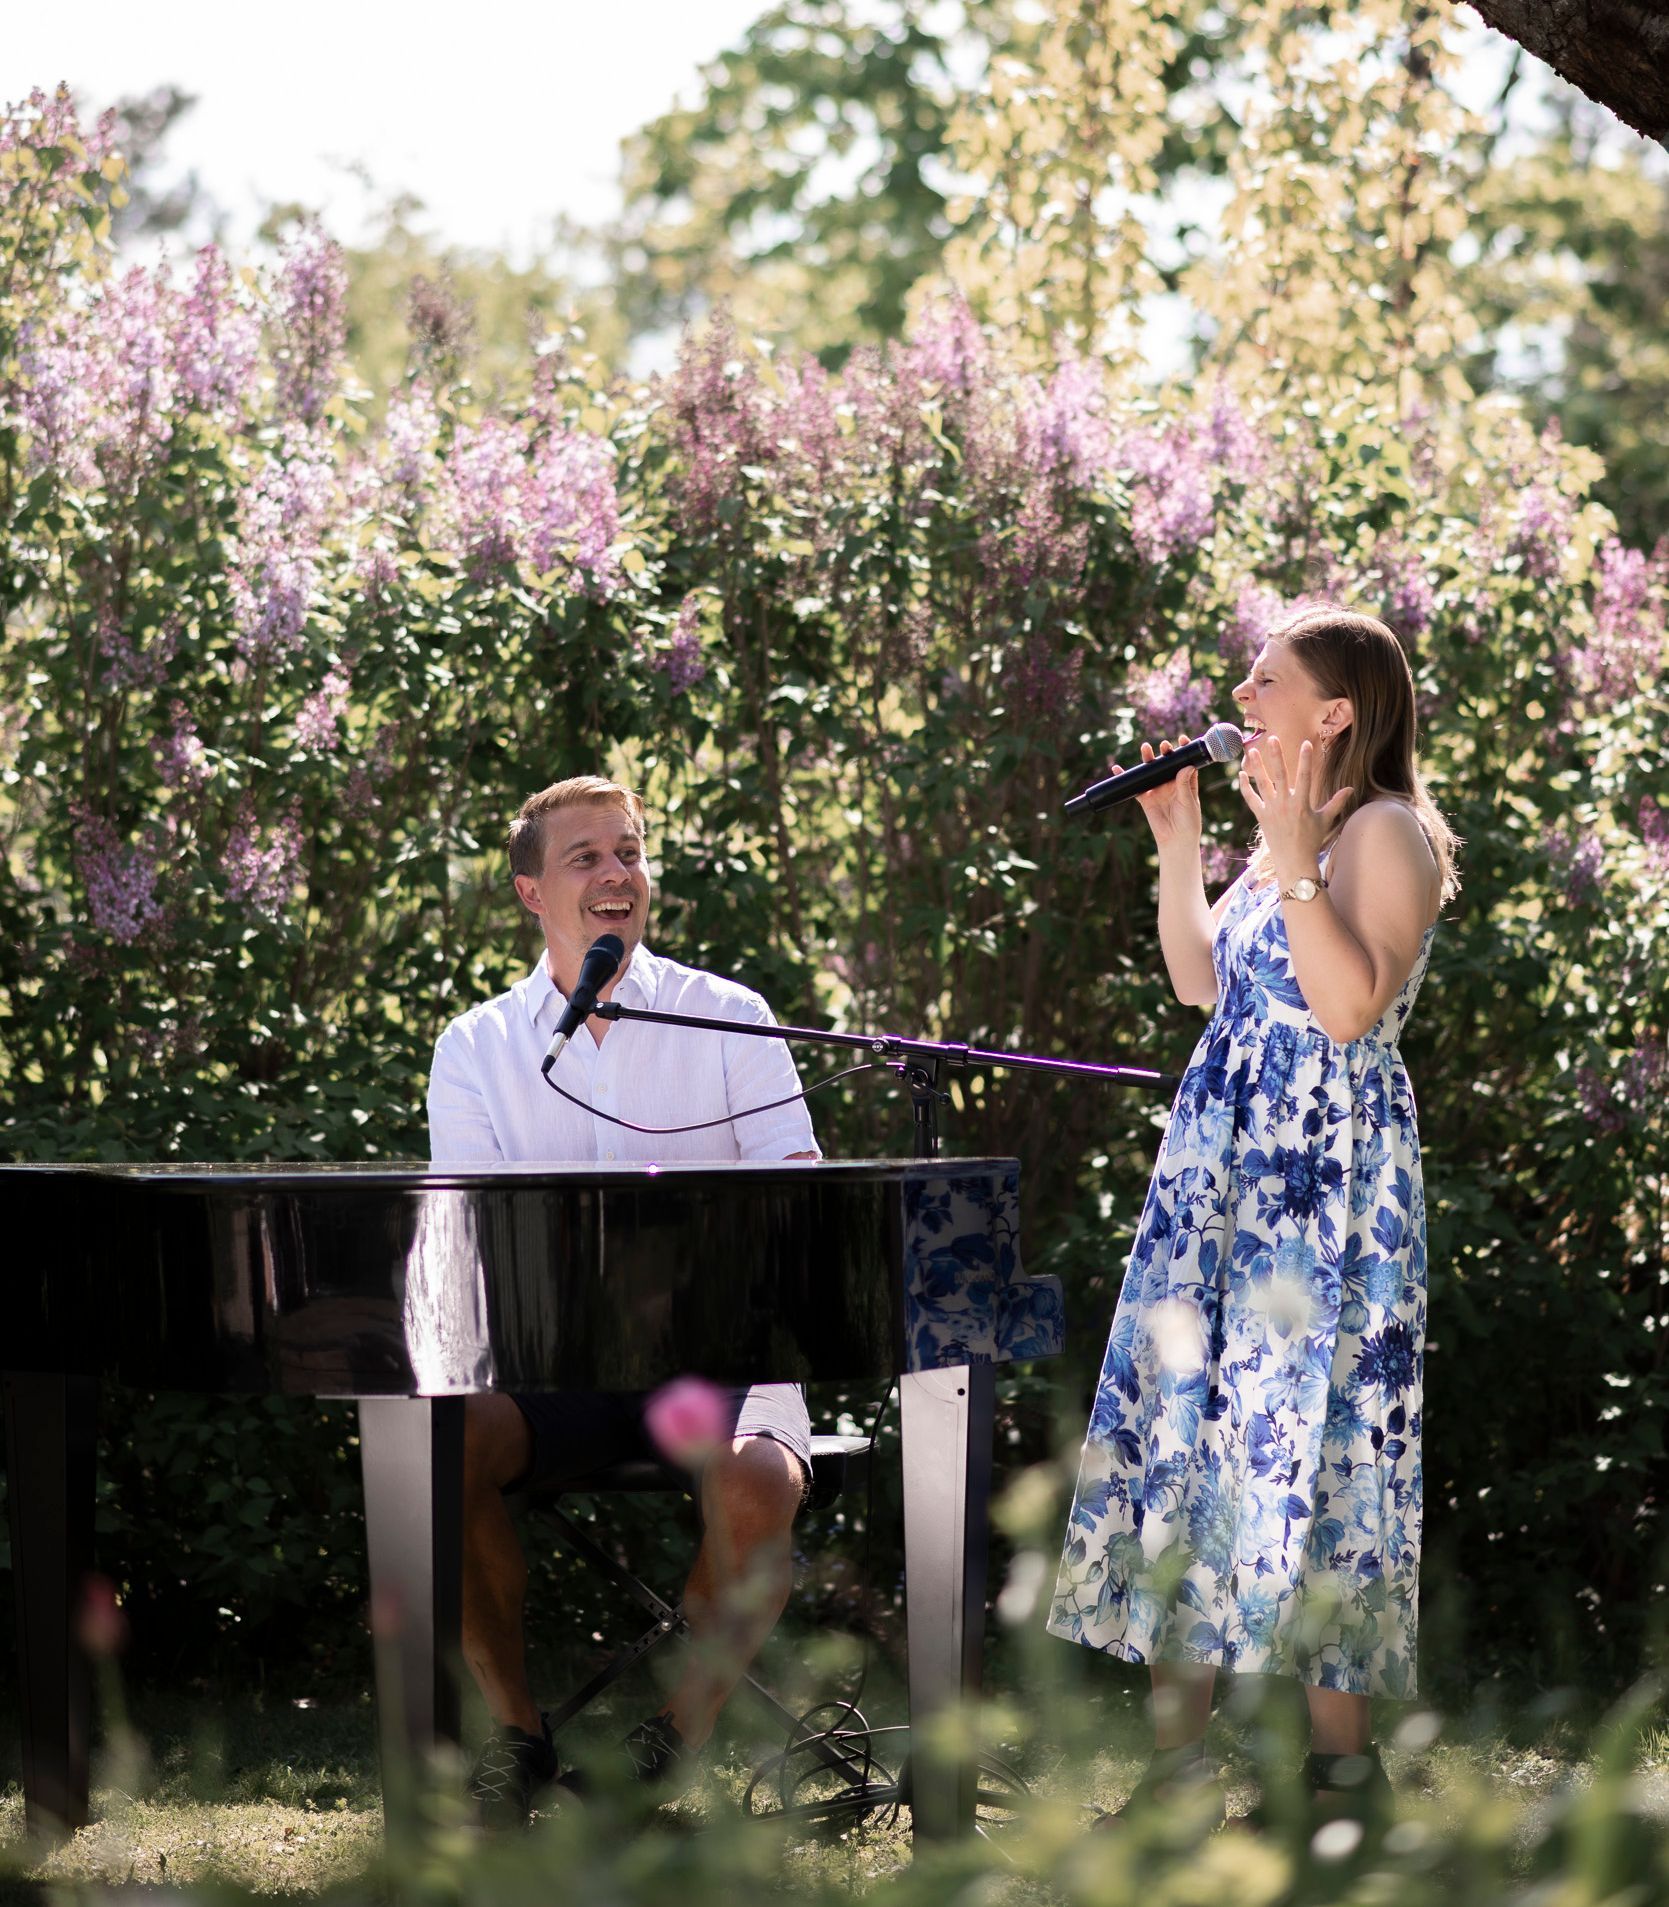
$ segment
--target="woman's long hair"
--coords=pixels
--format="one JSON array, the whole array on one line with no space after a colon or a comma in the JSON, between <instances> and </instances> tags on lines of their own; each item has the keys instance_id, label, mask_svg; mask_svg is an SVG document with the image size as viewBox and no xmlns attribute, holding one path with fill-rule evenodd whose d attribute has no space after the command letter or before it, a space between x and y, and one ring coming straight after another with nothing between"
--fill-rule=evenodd
<instances>
[{"instance_id":1,"label":"woman's long hair","mask_svg":"<svg viewBox=\"0 0 1669 1907\"><path fill-rule=\"evenodd\" d=\"M1319 808L1342 786L1354 790L1328 834L1330 846L1350 814L1369 801L1390 796L1410 805L1425 831L1441 875L1444 905L1458 892L1457 854L1460 842L1426 791L1416 762L1417 718L1413 678L1402 644L1387 625L1371 616L1333 605L1309 606L1268 635L1298 661L1321 697L1350 699L1354 721L1316 755L1313 802ZM1254 884L1273 876L1269 853L1260 829L1254 843L1249 872Z\"/></svg>"}]
</instances>

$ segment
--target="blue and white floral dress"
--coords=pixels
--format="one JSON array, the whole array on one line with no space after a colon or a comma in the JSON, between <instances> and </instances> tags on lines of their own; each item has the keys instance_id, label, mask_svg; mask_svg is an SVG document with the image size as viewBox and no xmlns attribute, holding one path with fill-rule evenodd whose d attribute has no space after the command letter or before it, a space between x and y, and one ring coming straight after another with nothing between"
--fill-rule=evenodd
<instances>
[{"instance_id":1,"label":"blue and white floral dress","mask_svg":"<svg viewBox=\"0 0 1669 1907\"><path fill-rule=\"evenodd\" d=\"M1140 1222L1098 1386L1049 1624L1052 1633L1136 1662L1197 1661L1244 1673L1283 1673L1336 1691L1413 1696L1421 1497L1421 1392L1426 1303L1426 1229L1415 1106L1397 1044L1427 967L1434 929L1428 930L1408 979L1376 1027L1344 1046L1319 1028L1297 985L1275 884L1239 878L1212 944L1219 999L1179 1089Z\"/></svg>"}]
</instances>

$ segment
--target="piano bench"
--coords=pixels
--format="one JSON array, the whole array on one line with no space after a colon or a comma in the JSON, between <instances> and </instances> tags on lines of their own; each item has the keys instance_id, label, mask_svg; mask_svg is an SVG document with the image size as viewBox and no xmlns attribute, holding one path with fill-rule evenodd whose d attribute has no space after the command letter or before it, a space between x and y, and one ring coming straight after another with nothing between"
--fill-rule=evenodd
<instances>
[{"instance_id":1,"label":"piano bench","mask_svg":"<svg viewBox=\"0 0 1669 1907\"><path fill-rule=\"evenodd\" d=\"M840 1499L849 1489L860 1487L866 1478L872 1447L871 1439L862 1435L812 1435L811 1440L811 1479L807 1507L827 1508ZM629 1493L688 1492L688 1474L667 1463L652 1459L630 1459L597 1471L569 1488L582 1493Z\"/></svg>"},{"instance_id":2,"label":"piano bench","mask_svg":"<svg viewBox=\"0 0 1669 1907\"><path fill-rule=\"evenodd\" d=\"M553 1735L661 1641L688 1634L681 1601L668 1604L561 1508L560 1499L545 1495L544 1512L554 1521L566 1546L650 1613L651 1627L604 1662L584 1685L546 1714ZM807 1506L825 1508L866 1480L873 1440L861 1435L831 1434L811 1437L812 1477ZM689 1493L690 1476L669 1464L640 1458L609 1466L568 1487L583 1494L673 1492ZM798 1718L763 1684L747 1673L742 1679L777 1722L791 1732L799 1726Z\"/></svg>"}]
</instances>

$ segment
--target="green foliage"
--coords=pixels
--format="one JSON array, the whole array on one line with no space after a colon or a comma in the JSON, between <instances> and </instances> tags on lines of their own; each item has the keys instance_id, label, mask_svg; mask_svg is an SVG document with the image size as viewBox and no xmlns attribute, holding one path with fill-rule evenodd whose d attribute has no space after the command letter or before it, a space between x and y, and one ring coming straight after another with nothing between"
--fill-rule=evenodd
<instances>
[{"instance_id":1,"label":"green foliage","mask_svg":"<svg viewBox=\"0 0 1669 1907\"><path fill-rule=\"evenodd\" d=\"M739 43L704 70L696 104L674 109L642 128L625 146L626 220L612 239L619 290L634 327L654 330L699 314L715 298L734 301L746 321L784 320L809 347L840 357L854 344L898 335L907 291L935 263L945 234L942 190L929 175L945 144L950 42L908 5L893 5L879 23L844 0L789 0L764 12ZM977 18L998 11L984 0L962 10Z\"/></svg>"},{"instance_id":2,"label":"green foliage","mask_svg":"<svg viewBox=\"0 0 1669 1907\"><path fill-rule=\"evenodd\" d=\"M1558 416L1570 440L1595 449L1607 466L1599 491L1630 541L1648 546L1669 533L1669 478L1665 477L1662 421L1669 404L1669 168L1647 148L1588 154L1566 129L1514 164L1491 168L1479 185L1474 229L1479 255L1467 288L1488 345L1474 377L1524 396L1539 418Z\"/></svg>"}]
</instances>

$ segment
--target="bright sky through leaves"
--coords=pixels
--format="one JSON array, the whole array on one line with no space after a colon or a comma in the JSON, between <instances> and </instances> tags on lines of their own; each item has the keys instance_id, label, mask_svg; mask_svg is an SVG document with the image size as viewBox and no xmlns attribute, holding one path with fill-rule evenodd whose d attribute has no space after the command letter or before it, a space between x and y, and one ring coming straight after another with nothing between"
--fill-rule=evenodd
<instances>
[{"instance_id":1,"label":"bright sky through leaves","mask_svg":"<svg viewBox=\"0 0 1669 1907\"><path fill-rule=\"evenodd\" d=\"M354 240L359 222L397 191L418 196L444 242L524 257L547 242L556 215L597 223L616 209L619 141L681 94L692 99L700 65L738 38L760 9L760 0L623 0L604 8L571 0L490 0L465 8L293 0L278 11L229 8L202 0L162 0L154 8L92 0L74 9L7 5L0 40L0 101L67 80L84 102L97 107L171 83L199 100L170 133L163 172L171 179L194 169L210 197L232 217L231 239L246 240L269 202L298 201L320 209L338 235ZM369 196L345 168L366 167L376 188Z\"/></svg>"}]
</instances>

